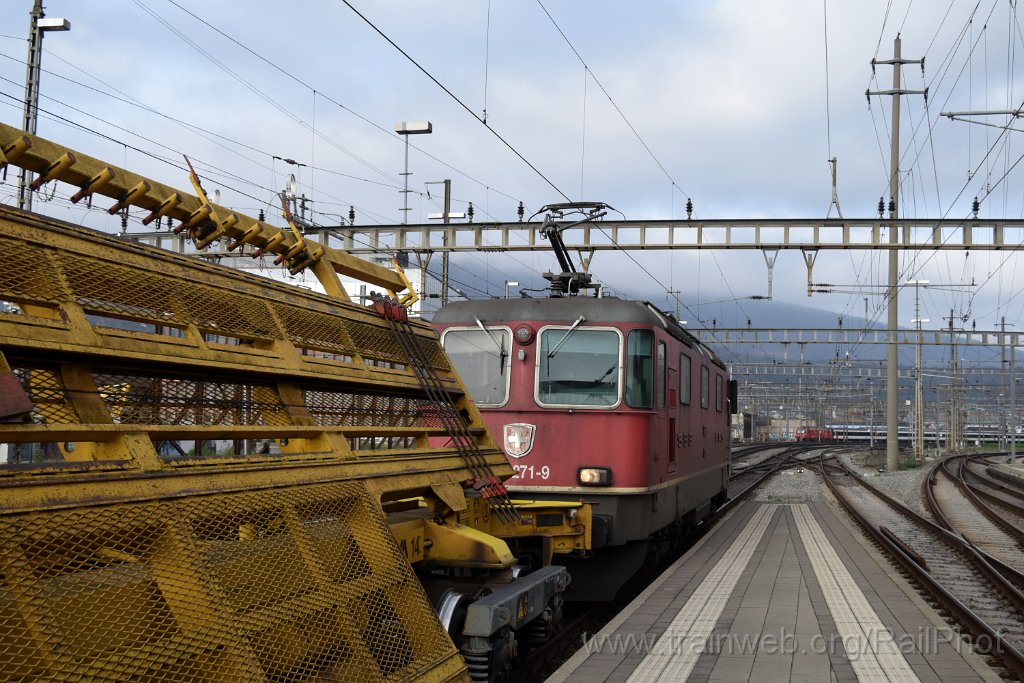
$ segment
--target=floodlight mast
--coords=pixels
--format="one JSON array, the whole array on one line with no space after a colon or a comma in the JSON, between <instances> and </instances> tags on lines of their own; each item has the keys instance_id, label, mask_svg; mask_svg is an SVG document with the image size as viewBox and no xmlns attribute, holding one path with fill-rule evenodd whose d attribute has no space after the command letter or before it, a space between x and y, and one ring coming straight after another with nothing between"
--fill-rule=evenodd
<instances>
[{"instance_id":1,"label":"floodlight mast","mask_svg":"<svg viewBox=\"0 0 1024 683\"><path fill-rule=\"evenodd\" d=\"M31 13L25 93L22 128L31 134L37 133L39 86L41 72L42 42L45 32L70 30L71 22L64 18L46 18L41 0L35 0ZM18 208L32 211L32 192L30 186L32 179L32 172L22 168L19 174Z\"/></svg>"},{"instance_id":2,"label":"floodlight mast","mask_svg":"<svg viewBox=\"0 0 1024 683\"><path fill-rule=\"evenodd\" d=\"M570 228L594 221L606 215L609 209L615 210L604 202L571 202L569 203L550 204L541 208L537 213L546 213L540 232L541 237L549 240L562 272L558 273L547 272L542 276L550 282L550 297L577 296L581 289L601 288L599 284L592 283L592 276L586 272L576 270L562 237L562 233ZM566 215L576 213L583 214L583 219L564 225L558 225L557 221Z\"/></svg>"}]
</instances>

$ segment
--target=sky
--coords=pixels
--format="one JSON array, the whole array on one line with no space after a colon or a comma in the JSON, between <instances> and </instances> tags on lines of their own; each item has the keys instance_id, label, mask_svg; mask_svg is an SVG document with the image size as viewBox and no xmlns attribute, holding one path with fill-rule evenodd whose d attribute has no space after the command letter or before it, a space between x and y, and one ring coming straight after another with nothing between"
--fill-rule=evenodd
<instances>
[{"instance_id":1,"label":"sky","mask_svg":"<svg viewBox=\"0 0 1024 683\"><path fill-rule=\"evenodd\" d=\"M358 224L399 224L404 147L394 122L431 120L434 133L412 139L409 222L426 222L426 213L440 211L436 181L452 178L455 212L473 202L477 221L514 221L519 200L528 214L563 197L608 202L629 219L683 219L688 197L698 218L835 217L828 158L838 159L838 196L844 217L871 218L889 183L890 97L866 99L864 91L890 89L893 69L870 61L890 58L898 32L904 58L926 60L903 68L903 88L929 89L928 106L919 94L903 98L901 125L902 216L925 218L969 216L973 196L982 197L981 218L1022 218L1022 132L1002 129L1009 117L986 116L987 126L943 119L941 111L1015 109L1022 105L1024 36L1014 3L1003 0L812 0L536 1L522 0L227 2L188 0L48 1L47 16L69 18L72 30L45 36L39 135L182 189L189 187L181 156L186 153L224 205L278 221L275 195L293 172L317 222L334 225L354 205ZM822 251L813 280L836 285L837 293L806 296L807 272L799 252L780 252L774 271L773 302L748 299L767 292L767 268L757 251L683 251L596 255L591 270L615 292L675 308L669 290L679 290L690 323L749 318L755 327L773 327L773 305L800 304L851 317L867 316L883 323L887 256L881 251ZM926 278L936 285L920 293L927 327L941 327L950 310L982 329L994 329L1001 317L1024 330L1024 303L1015 252L919 252L900 254L901 281ZM501 293L506 279L533 283L555 263L550 254L488 253L453 256L452 279L473 298ZM21 123L30 0L6 0L0 9L0 122ZM36 211L116 233L119 221L68 203L64 186L47 202L37 197ZM913 291L900 294L900 325L911 326ZM0 201L15 203L14 173L0 187ZM128 232L144 230L133 214Z\"/></svg>"}]
</instances>

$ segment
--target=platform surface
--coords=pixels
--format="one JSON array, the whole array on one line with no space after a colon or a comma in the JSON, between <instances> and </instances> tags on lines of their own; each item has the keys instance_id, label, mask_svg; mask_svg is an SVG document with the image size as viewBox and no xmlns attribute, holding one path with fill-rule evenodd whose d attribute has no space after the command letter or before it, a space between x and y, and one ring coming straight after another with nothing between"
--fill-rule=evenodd
<instances>
[{"instance_id":1,"label":"platform surface","mask_svg":"<svg viewBox=\"0 0 1024 683\"><path fill-rule=\"evenodd\" d=\"M587 636L583 648L547 680L595 683L599 681L741 681L774 682L871 681L912 682L1002 680L899 576L890 576L891 567L823 502L780 504L751 502L741 505L597 634Z\"/></svg>"}]
</instances>

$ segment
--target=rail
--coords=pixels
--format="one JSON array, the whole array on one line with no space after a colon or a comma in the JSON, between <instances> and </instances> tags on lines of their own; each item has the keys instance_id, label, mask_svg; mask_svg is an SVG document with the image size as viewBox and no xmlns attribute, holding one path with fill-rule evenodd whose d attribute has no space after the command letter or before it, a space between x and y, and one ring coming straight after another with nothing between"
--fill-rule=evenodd
<instances>
[{"instance_id":1,"label":"rail","mask_svg":"<svg viewBox=\"0 0 1024 683\"><path fill-rule=\"evenodd\" d=\"M1024 597L964 539L923 517L865 481L845 466L830 465L822 460L817 464L826 484L844 508L867 533L901 566L968 630L976 636L984 636L991 645L988 652L997 658L1018 677L1024 676L1024 654L934 577L918 554L908 551L908 545L891 531L876 524L844 493L834 479L836 471L853 481L899 514L932 531L940 540L968 557L968 561L999 587L1020 612Z\"/></svg>"}]
</instances>

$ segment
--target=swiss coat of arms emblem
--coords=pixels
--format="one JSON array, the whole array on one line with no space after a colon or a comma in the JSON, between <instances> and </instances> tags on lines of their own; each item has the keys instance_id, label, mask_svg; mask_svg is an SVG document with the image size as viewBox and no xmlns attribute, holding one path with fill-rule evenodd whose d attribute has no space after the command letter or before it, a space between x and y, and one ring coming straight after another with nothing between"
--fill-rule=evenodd
<instances>
[{"instance_id":1,"label":"swiss coat of arms emblem","mask_svg":"<svg viewBox=\"0 0 1024 683\"><path fill-rule=\"evenodd\" d=\"M504 425L504 449L508 456L515 458L520 458L525 456L532 450L536 428L535 425L527 423L513 423Z\"/></svg>"}]
</instances>

